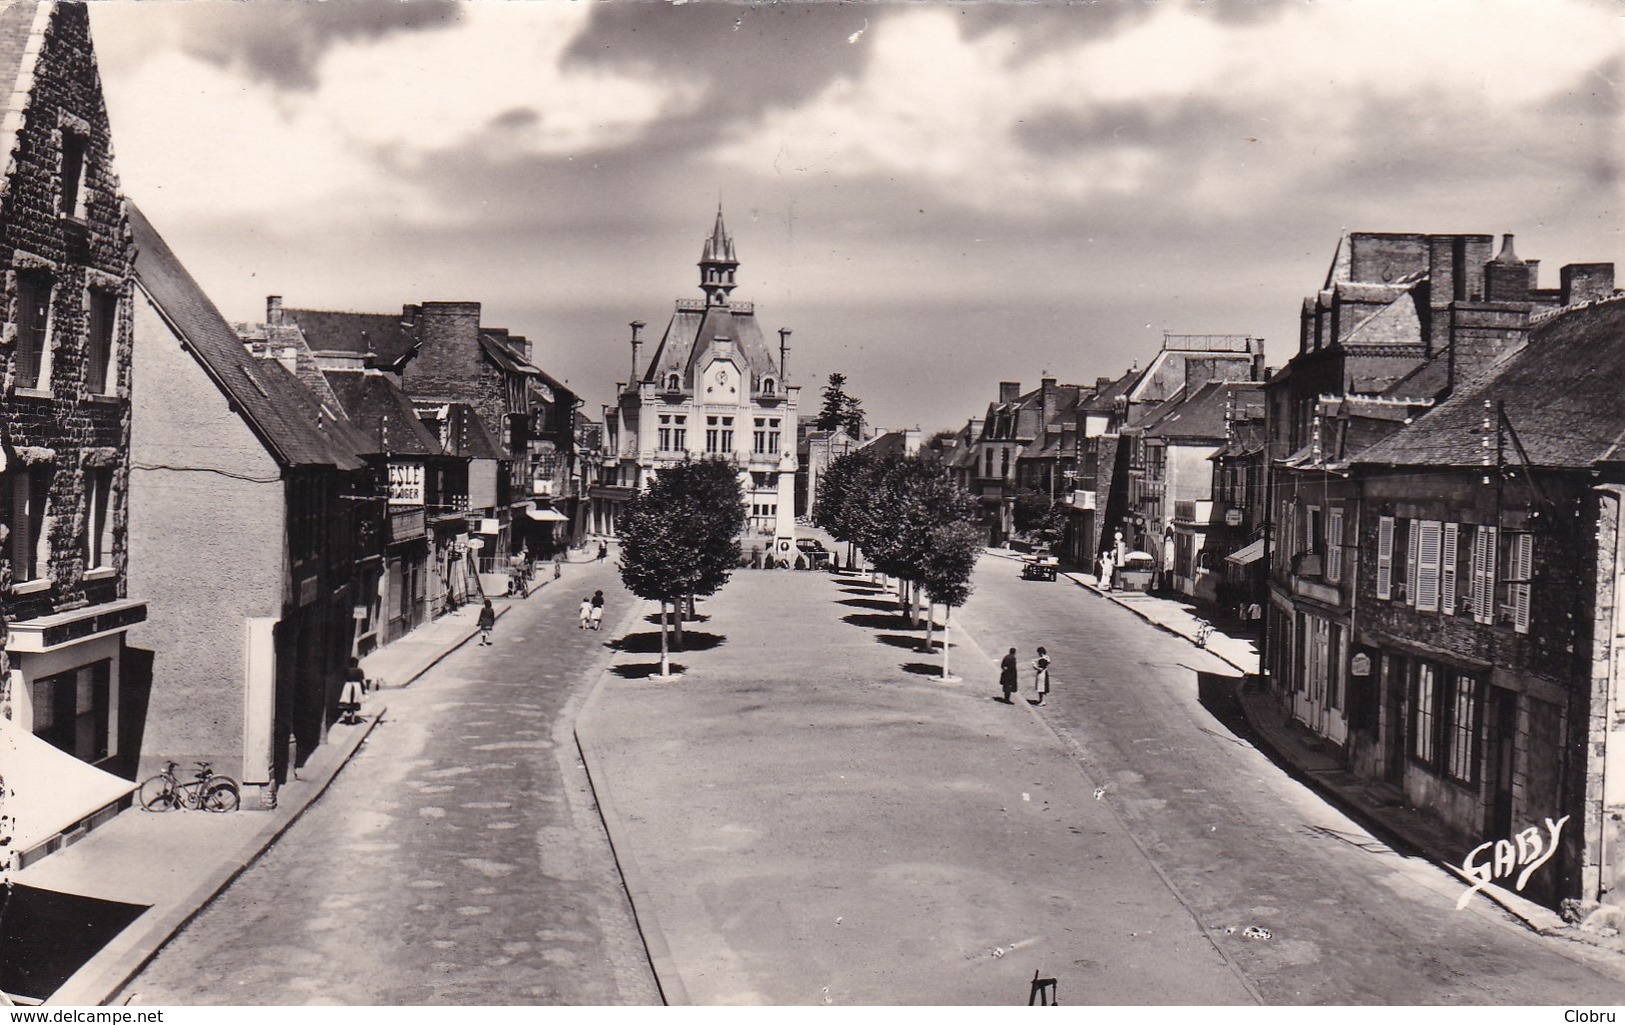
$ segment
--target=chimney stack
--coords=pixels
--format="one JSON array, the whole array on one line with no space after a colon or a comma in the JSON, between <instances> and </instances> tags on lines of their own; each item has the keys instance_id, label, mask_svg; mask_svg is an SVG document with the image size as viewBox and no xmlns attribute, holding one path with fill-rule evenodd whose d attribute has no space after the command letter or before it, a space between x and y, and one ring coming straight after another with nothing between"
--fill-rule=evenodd
<instances>
[{"instance_id":1,"label":"chimney stack","mask_svg":"<svg viewBox=\"0 0 1625 1025\"><path fill-rule=\"evenodd\" d=\"M1019 382L1013 382L1005 381L999 383L999 403L1008 403L1016 401L1020 395L1020 386Z\"/></svg>"},{"instance_id":2,"label":"chimney stack","mask_svg":"<svg viewBox=\"0 0 1625 1025\"><path fill-rule=\"evenodd\" d=\"M639 336L641 329L647 325L640 320L633 320L629 325L632 331L631 346L631 371L628 381L628 388L636 389L639 378L639 351L641 343Z\"/></svg>"},{"instance_id":3,"label":"chimney stack","mask_svg":"<svg viewBox=\"0 0 1625 1025\"><path fill-rule=\"evenodd\" d=\"M1570 264L1561 268L1561 303L1566 306L1591 300L1610 298L1614 293L1614 265L1610 263L1591 263L1587 264Z\"/></svg>"},{"instance_id":4,"label":"chimney stack","mask_svg":"<svg viewBox=\"0 0 1625 1025\"><path fill-rule=\"evenodd\" d=\"M779 372L781 380L781 385L788 387L787 357L790 349L789 340L793 330L786 328L782 328L778 331L780 339L780 357Z\"/></svg>"},{"instance_id":5,"label":"chimney stack","mask_svg":"<svg viewBox=\"0 0 1625 1025\"><path fill-rule=\"evenodd\" d=\"M267 301L266 322L271 325L278 326L283 323L283 297L279 295L269 295Z\"/></svg>"}]
</instances>

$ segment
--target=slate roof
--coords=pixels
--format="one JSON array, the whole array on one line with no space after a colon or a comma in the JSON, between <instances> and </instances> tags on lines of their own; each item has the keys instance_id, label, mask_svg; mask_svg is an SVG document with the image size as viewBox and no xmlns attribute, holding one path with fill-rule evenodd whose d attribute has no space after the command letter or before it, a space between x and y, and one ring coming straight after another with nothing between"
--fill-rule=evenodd
<instances>
[{"instance_id":1,"label":"slate roof","mask_svg":"<svg viewBox=\"0 0 1625 1025\"><path fill-rule=\"evenodd\" d=\"M1145 429L1146 436L1163 438L1176 441L1190 439L1225 439L1227 432L1225 417L1227 405L1233 403L1238 412L1245 410L1250 400L1261 399L1263 384L1255 382L1209 381L1183 401L1173 403L1159 419Z\"/></svg>"},{"instance_id":2,"label":"slate roof","mask_svg":"<svg viewBox=\"0 0 1625 1025\"><path fill-rule=\"evenodd\" d=\"M1619 400L1625 392L1625 300L1616 299L1574 309L1537 324L1527 345L1504 360L1494 374L1456 391L1448 400L1424 417L1359 455L1359 464L1468 467L1482 465L1483 451L1481 431L1485 401L1503 402L1506 416L1533 465L1558 468L1581 468L1622 458L1621 444L1625 439L1625 407ZM1507 458L1516 458L1509 440Z\"/></svg>"},{"instance_id":3,"label":"slate roof","mask_svg":"<svg viewBox=\"0 0 1625 1025\"><path fill-rule=\"evenodd\" d=\"M440 429L442 447L447 454L460 458L483 459L504 461L511 458L493 439L476 410L467 403L454 402L443 405L448 423ZM429 430L434 433L435 427Z\"/></svg>"},{"instance_id":4,"label":"slate roof","mask_svg":"<svg viewBox=\"0 0 1625 1025\"><path fill-rule=\"evenodd\" d=\"M891 431L880 435L862 447L869 453L880 457L893 456L903 456L907 454L905 432Z\"/></svg>"},{"instance_id":5,"label":"slate roof","mask_svg":"<svg viewBox=\"0 0 1625 1025\"><path fill-rule=\"evenodd\" d=\"M412 339L399 314L383 314L317 310L298 308L284 308L284 320L292 320L298 325L312 349L358 353L374 352L384 363L394 364L412 348Z\"/></svg>"},{"instance_id":6,"label":"slate roof","mask_svg":"<svg viewBox=\"0 0 1625 1025\"><path fill-rule=\"evenodd\" d=\"M330 384L351 420L368 438L367 454L376 455L440 456L445 454L436 437L420 420L410 398L386 376L375 371L331 370L325 372Z\"/></svg>"},{"instance_id":7,"label":"slate roof","mask_svg":"<svg viewBox=\"0 0 1625 1025\"><path fill-rule=\"evenodd\" d=\"M680 301L644 372L643 382L661 382L672 372L681 374L685 387L693 388L699 359L717 336L727 338L748 366L754 388L762 375L777 373L776 362L763 337L752 306L736 303L729 306L704 306Z\"/></svg>"},{"instance_id":8,"label":"slate roof","mask_svg":"<svg viewBox=\"0 0 1625 1025\"><path fill-rule=\"evenodd\" d=\"M281 466L331 466L346 470L361 468L368 440L343 419L343 410L328 410L292 374L275 361L255 359L134 202L128 204L130 223L137 252L135 266L137 281L175 333L184 340L192 354Z\"/></svg>"},{"instance_id":9,"label":"slate roof","mask_svg":"<svg viewBox=\"0 0 1625 1025\"><path fill-rule=\"evenodd\" d=\"M1115 401L1118 397L1126 394L1144 371L1132 370L1126 373L1105 387L1097 390L1088 398L1078 404L1078 411L1109 411L1113 409Z\"/></svg>"},{"instance_id":10,"label":"slate roof","mask_svg":"<svg viewBox=\"0 0 1625 1025\"><path fill-rule=\"evenodd\" d=\"M24 53L27 46L38 7L35 3L17 2L0 9L0 81L4 81L4 87L0 89L0 113L13 111L11 101L22 66Z\"/></svg>"}]
</instances>

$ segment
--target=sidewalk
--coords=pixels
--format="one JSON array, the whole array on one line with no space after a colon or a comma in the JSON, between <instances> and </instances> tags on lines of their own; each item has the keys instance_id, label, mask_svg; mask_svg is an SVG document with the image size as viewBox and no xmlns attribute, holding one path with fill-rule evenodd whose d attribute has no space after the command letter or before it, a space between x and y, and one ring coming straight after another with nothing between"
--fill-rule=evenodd
<instances>
[{"instance_id":1,"label":"sidewalk","mask_svg":"<svg viewBox=\"0 0 1625 1025\"><path fill-rule=\"evenodd\" d=\"M1463 851L1430 817L1406 806L1402 791L1392 785L1366 779L1346 770L1325 741L1298 724L1269 691L1250 684L1257 681L1260 661L1255 643L1212 629L1202 647L1240 672L1244 681L1226 694L1251 739L1288 772L1317 791L1384 840L1411 849L1449 870L1460 866ZM1195 644L1204 621L1189 603L1139 592L1108 591L1100 587L1097 578L1089 574L1064 572L1060 575L1126 608L1157 627ZM1537 933L1581 939L1616 950L1625 946L1578 932L1553 911L1493 884L1480 892ZM1009 558L1009 553L989 549L989 554Z\"/></svg>"},{"instance_id":2,"label":"sidewalk","mask_svg":"<svg viewBox=\"0 0 1625 1025\"><path fill-rule=\"evenodd\" d=\"M386 698L376 687L364 698L359 726L334 725L324 743L278 792L278 808L270 811L249 808L221 816L198 811L152 814L134 806L64 850L40 860L15 876L17 883L150 907L79 970L46 1001L53 1005L98 1005L114 998L134 975L180 930L281 836L321 795L387 711ZM361 660L364 670L383 687L404 687L476 635L479 607L472 604L424 625ZM500 619L518 598L499 598L492 603ZM552 581L551 569L538 573L531 592Z\"/></svg>"},{"instance_id":3,"label":"sidewalk","mask_svg":"<svg viewBox=\"0 0 1625 1025\"><path fill-rule=\"evenodd\" d=\"M1060 739L1023 700L1009 706L993 700L997 667L957 628L951 664L966 681L940 682L941 652L916 653L919 632L904 630L891 600L861 578L820 573L743 572L700 609L709 619L689 626L690 649L672 656L684 675L673 683L649 679L659 646L650 624L602 677L577 721L576 736L668 1004L1025 1004L1034 973L1057 977L1071 1003L1248 1004L1259 999L1159 874Z\"/></svg>"}]
</instances>

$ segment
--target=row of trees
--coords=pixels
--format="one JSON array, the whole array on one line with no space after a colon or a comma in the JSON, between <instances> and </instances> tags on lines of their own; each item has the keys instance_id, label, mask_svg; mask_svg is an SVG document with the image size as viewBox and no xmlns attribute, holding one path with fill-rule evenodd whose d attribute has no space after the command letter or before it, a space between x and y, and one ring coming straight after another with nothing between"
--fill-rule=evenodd
<instances>
[{"instance_id":1,"label":"row of trees","mask_svg":"<svg viewBox=\"0 0 1625 1025\"><path fill-rule=\"evenodd\" d=\"M661 677L670 677L669 630L675 628L677 647L682 648L681 624L685 609L691 614L694 598L712 595L726 583L740 556L740 539L747 517L737 471L725 461L712 459L686 461L659 471L649 486L630 501L616 523L621 546L620 574L626 587L639 597L660 602Z\"/></svg>"},{"instance_id":2,"label":"row of trees","mask_svg":"<svg viewBox=\"0 0 1625 1025\"><path fill-rule=\"evenodd\" d=\"M925 646L930 647L934 622L930 605L945 606L944 631L952 609L962 606L971 593L970 575L984 542L984 530L975 523L975 499L950 476L943 464L929 458L874 455L862 449L835 460L820 477L814 520L838 540L858 546L881 574L898 579L898 598L904 616L914 623L924 600ZM943 678L948 678L948 644L944 638Z\"/></svg>"}]
</instances>

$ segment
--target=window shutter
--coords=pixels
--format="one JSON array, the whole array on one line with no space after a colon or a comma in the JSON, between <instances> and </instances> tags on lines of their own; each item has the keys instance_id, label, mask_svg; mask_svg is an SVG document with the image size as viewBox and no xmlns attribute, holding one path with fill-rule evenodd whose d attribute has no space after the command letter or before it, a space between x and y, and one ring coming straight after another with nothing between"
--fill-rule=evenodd
<instances>
[{"instance_id":1,"label":"window shutter","mask_svg":"<svg viewBox=\"0 0 1625 1025\"><path fill-rule=\"evenodd\" d=\"M1417 582L1414 603L1418 611L1439 611L1439 597L1441 523L1437 521L1416 521L1419 528Z\"/></svg>"},{"instance_id":2,"label":"window shutter","mask_svg":"<svg viewBox=\"0 0 1625 1025\"><path fill-rule=\"evenodd\" d=\"M1343 519L1343 511L1339 509L1328 510L1326 565L1324 569L1325 580L1332 583L1340 583L1342 572L1344 526Z\"/></svg>"},{"instance_id":3,"label":"window shutter","mask_svg":"<svg viewBox=\"0 0 1625 1025\"><path fill-rule=\"evenodd\" d=\"M1406 599L1408 604L1415 606L1417 602L1419 559L1420 520L1407 520L1408 556L1406 566Z\"/></svg>"},{"instance_id":4,"label":"window shutter","mask_svg":"<svg viewBox=\"0 0 1625 1025\"><path fill-rule=\"evenodd\" d=\"M1475 534L1473 607L1475 620L1485 624L1493 624L1496 609L1495 602L1495 585L1497 554L1497 532L1495 527L1479 526Z\"/></svg>"},{"instance_id":5,"label":"window shutter","mask_svg":"<svg viewBox=\"0 0 1625 1025\"><path fill-rule=\"evenodd\" d=\"M1383 516L1379 518L1379 527L1377 549L1377 566L1376 591L1378 599L1389 600L1391 596L1394 531L1394 521L1392 517Z\"/></svg>"},{"instance_id":6,"label":"window shutter","mask_svg":"<svg viewBox=\"0 0 1625 1025\"><path fill-rule=\"evenodd\" d=\"M1513 607L1515 631L1519 633L1528 633L1530 622L1530 580L1532 576L1532 534L1522 533L1516 536L1513 558L1512 577L1519 582L1510 587Z\"/></svg>"},{"instance_id":7,"label":"window shutter","mask_svg":"<svg viewBox=\"0 0 1625 1025\"><path fill-rule=\"evenodd\" d=\"M1458 523L1444 523L1441 538L1440 571L1440 611L1446 615L1453 615L1456 607L1457 579Z\"/></svg>"}]
</instances>

